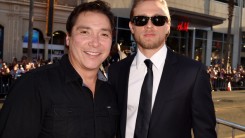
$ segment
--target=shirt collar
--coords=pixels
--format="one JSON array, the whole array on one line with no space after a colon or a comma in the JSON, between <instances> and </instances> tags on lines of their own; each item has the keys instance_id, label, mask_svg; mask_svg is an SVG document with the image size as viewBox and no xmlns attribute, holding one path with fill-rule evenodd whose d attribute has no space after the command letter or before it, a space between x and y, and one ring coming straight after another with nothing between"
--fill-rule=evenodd
<instances>
[{"instance_id":1,"label":"shirt collar","mask_svg":"<svg viewBox=\"0 0 245 138\"><path fill-rule=\"evenodd\" d=\"M154 54L150 59L155 67L158 69L162 68L160 67L164 64L166 57L167 53L167 49L165 44L161 49ZM141 53L139 49L137 50L136 59L136 68L139 68L143 63L144 65L144 60L148 58L146 57Z\"/></svg>"},{"instance_id":2,"label":"shirt collar","mask_svg":"<svg viewBox=\"0 0 245 138\"><path fill-rule=\"evenodd\" d=\"M65 54L61 59L60 63L62 66L64 70L65 74L65 81L67 82L81 80L82 82L82 79L78 73L76 71L70 62L67 54Z\"/></svg>"},{"instance_id":3,"label":"shirt collar","mask_svg":"<svg viewBox=\"0 0 245 138\"><path fill-rule=\"evenodd\" d=\"M69 59L67 54L63 55L60 61L61 66L63 67L64 73L65 82L68 83L68 82L77 81L81 82L82 86L88 87L86 86L87 85L83 83L83 79L80 76L76 71L72 65ZM96 90L101 88L99 88L104 82L104 81L97 79L96 82Z\"/></svg>"}]
</instances>

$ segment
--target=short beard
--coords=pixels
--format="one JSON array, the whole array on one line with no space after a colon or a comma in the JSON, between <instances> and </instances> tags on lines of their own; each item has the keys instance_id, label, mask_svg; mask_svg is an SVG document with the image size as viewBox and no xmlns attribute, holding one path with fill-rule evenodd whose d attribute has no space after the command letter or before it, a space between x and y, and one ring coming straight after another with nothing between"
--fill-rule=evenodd
<instances>
[{"instance_id":1,"label":"short beard","mask_svg":"<svg viewBox=\"0 0 245 138\"><path fill-rule=\"evenodd\" d=\"M166 35L164 40L159 40L155 42L151 43L146 42L139 38L140 39L138 39L133 36L135 41L137 41L135 42L143 48L146 49L156 49L160 47L164 44L165 44L168 37L170 33L169 31Z\"/></svg>"},{"instance_id":2,"label":"short beard","mask_svg":"<svg viewBox=\"0 0 245 138\"><path fill-rule=\"evenodd\" d=\"M156 49L161 46L160 44L155 42L156 43L145 43L141 41L138 42L138 43L142 48L147 49Z\"/></svg>"},{"instance_id":3,"label":"short beard","mask_svg":"<svg viewBox=\"0 0 245 138\"><path fill-rule=\"evenodd\" d=\"M156 49L160 47L165 43L165 39L161 40L158 40L153 42L149 42L146 40L139 39L138 41L136 38L136 41L142 48L147 49Z\"/></svg>"}]
</instances>

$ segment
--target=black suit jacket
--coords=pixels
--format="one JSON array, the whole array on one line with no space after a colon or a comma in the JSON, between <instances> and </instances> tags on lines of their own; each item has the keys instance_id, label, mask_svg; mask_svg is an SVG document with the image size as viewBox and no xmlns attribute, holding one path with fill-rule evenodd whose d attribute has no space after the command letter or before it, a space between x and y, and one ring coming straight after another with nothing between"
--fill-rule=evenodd
<instances>
[{"instance_id":1,"label":"black suit jacket","mask_svg":"<svg viewBox=\"0 0 245 138\"><path fill-rule=\"evenodd\" d=\"M206 70L206 67L201 63L175 53L168 49L165 63L159 86L153 108L151 118L148 138L191 138L191 129L193 129L194 138L216 138L217 136L215 130L216 121L212 99L209 77ZM112 64L109 69L109 81L114 88L117 94L118 102L121 113L119 131L118 137L125 138L127 107L127 98L130 67L135 55L133 55L117 63Z\"/></svg>"}]
</instances>

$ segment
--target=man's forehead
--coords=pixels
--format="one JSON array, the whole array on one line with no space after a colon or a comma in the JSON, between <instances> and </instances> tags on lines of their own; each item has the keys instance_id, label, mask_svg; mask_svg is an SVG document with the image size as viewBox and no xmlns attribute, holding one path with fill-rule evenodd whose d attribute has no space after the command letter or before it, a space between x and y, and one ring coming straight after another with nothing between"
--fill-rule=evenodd
<instances>
[{"instance_id":1,"label":"man's forehead","mask_svg":"<svg viewBox=\"0 0 245 138\"><path fill-rule=\"evenodd\" d=\"M169 11L167 6L165 2L165 0L142 0L144 1L139 1L139 2L135 8L132 10L134 10L133 13L134 15L132 16L143 15L151 16L155 15L159 15L168 16L166 17L170 18Z\"/></svg>"},{"instance_id":2,"label":"man's forehead","mask_svg":"<svg viewBox=\"0 0 245 138\"><path fill-rule=\"evenodd\" d=\"M145 13L145 14L149 13L153 13L153 12L157 14L157 13L160 14L165 14L166 12L164 7L163 6L163 5L148 3L145 3L141 4L135 7L134 12L135 14L139 14L140 12L140 14Z\"/></svg>"},{"instance_id":3,"label":"man's forehead","mask_svg":"<svg viewBox=\"0 0 245 138\"><path fill-rule=\"evenodd\" d=\"M150 0L151 1L142 1L137 4L134 9L143 9L141 8L148 9L156 9L154 8L162 9L166 9L164 7L166 6L162 4L164 3L162 3L158 1L154 1Z\"/></svg>"}]
</instances>

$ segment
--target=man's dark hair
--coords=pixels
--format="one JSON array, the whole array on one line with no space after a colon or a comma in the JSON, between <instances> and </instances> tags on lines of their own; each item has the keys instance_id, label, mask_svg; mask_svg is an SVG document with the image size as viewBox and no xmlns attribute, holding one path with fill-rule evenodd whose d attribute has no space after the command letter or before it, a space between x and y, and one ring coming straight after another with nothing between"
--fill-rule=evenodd
<instances>
[{"instance_id":1,"label":"man's dark hair","mask_svg":"<svg viewBox=\"0 0 245 138\"><path fill-rule=\"evenodd\" d=\"M86 2L81 4L74 8L74 9L69 16L67 20L66 27L66 28L68 35L71 35L72 29L75 24L78 17L80 13L84 12L88 12L89 11L101 13L107 16L110 22L112 31L114 30L114 24L115 26L114 20L114 16L111 10L109 3L103 1L97 0L98 1Z\"/></svg>"}]
</instances>

